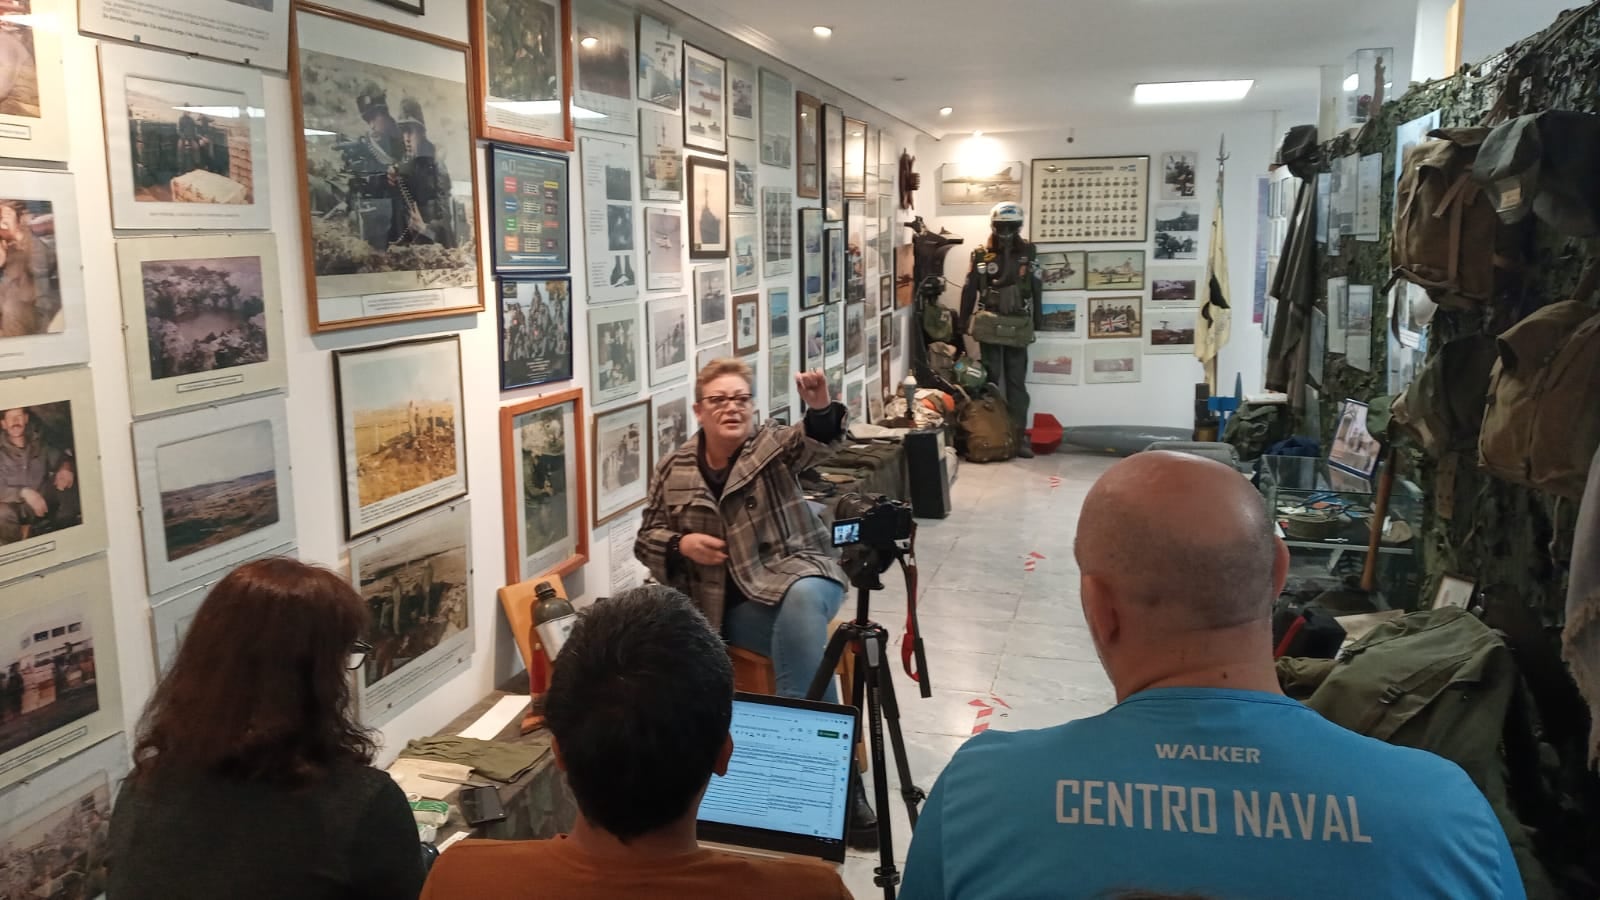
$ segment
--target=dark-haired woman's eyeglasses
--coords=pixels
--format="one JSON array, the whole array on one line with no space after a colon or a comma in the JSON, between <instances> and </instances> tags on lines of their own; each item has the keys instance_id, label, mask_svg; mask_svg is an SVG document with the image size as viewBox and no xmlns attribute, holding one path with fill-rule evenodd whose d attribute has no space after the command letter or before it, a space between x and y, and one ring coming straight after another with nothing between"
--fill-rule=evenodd
<instances>
[{"instance_id":1,"label":"dark-haired woman's eyeglasses","mask_svg":"<svg viewBox=\"0 0 1600 900\"><path fill-rule=\"evenodd\" d=\"M364 641L358 640L352 645L347 662L346 668L352 671L360 669L368 656L374 649L372 645Z\"/></svg>"}]
</instances>

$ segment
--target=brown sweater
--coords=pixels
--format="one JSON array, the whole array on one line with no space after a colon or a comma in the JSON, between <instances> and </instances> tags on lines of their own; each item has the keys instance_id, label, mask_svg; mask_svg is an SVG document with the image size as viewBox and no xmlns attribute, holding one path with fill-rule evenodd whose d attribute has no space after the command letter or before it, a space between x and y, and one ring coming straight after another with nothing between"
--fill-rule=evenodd
<instances>
[{"instance_id":1,"label":"brown sweater","mask_svg":"<svg viewBox=\"0 0 1600 900\"><path fill-rule=\"evenodd\" d=\"M836 871L825 863L802 860L765 860L703 849L682 856L626 866L585 855L563 835L551 840L513 842L466 840L447 850L434 865L422 893L422 900L512 900L516 898L555 898L570 900L647 897L658 900L740 896L783 898L787 900L848 900L851 896Z\"/></svg>"}]
</instances>

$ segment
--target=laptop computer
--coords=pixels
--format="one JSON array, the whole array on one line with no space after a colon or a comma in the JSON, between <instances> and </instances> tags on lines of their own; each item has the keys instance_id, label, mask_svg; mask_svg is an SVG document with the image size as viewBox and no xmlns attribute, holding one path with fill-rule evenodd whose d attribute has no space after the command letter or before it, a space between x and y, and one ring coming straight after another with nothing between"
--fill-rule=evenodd
<instances>
[{"instance_id":1,"label":"laptop computer","mask_svg":"<svg viewBox=\"0 0 1600 900\"><path fill-rule=\"evenodd\" d=\"M730 727L734 748L726 776L713 777L699 808L697 830L700 843L716 848L773 857L798 856L843 863L856 738L859 728L859 713L854 707L772 696L737 693Z\"/></svg>"}]
</instances>

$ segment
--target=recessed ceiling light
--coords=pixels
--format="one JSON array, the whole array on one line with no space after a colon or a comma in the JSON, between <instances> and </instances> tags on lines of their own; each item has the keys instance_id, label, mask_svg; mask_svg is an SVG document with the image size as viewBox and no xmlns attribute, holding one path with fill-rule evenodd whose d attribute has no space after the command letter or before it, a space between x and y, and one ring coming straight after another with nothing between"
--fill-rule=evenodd
<instances>
[{"instance_id":1,"label":"recessed ceiling light","mask_svg":"<svg viewBox=\"0 0 1600 900\"><path fill-rule=\"evenodd\" d=\"M832 36L833 30L831 27L824 25L817 25L812 29L815 36L822 38L826 38Z\"/></svg>"},{"instance_id":2,"label":"recessed ceiling light","mask_svg":"<svg viewBox=\"0 0 1600 900\"><path fill-rule=\"evenodd\" d=\"M593 48L599 44L599 39L593 36L588 36L581 39L580 43L583 48Z\"/></svg>"},{"instance_id":3,"label":"recessed ceiling light","mask_svg":"<svg viewBox=\"0 0 1600 900\"><path fill-rule=\"evenodd\" d=\"M955 108L948 106L940 108L939 115L944 116L949 116L953 114Z\"/></svg>"},{"instance_id":4,"label":"recessed ceiling light","mask_svg":"<svg viewBox=\"0 0 1600 900\"><path fill-rule=\"evenodd\" d=\"M1253 86L1254 80L1215 80L1208 81L1154 83L1144 83L1136 85L1134 99L1135 104L1161 104L1230 101L1243 99Z\"/></svg>"}]
</instances>

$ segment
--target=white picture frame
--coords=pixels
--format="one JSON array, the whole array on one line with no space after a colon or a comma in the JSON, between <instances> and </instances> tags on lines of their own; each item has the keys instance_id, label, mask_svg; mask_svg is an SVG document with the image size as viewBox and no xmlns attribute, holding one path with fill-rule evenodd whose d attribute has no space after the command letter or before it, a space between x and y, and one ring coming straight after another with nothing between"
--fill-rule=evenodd
<instances>
[{"instance_id":1,"label":"white picture frame","mask_svg":"<svg viewBox=\"0 0 1600 900\"><path fill-rule=\"evenodd\" d=\"M152 644L158 674L165 673L176 655L191 622L212 589L237 567L256 560L272 558L298 559L298 548L292 544L271 549L227 568L214 571L196 580L151 597L149 614Z\"/></svg>"},{"instance_id":2,"label":"white picture frame","mask_svg":"<svg viewBox=\"0 0 1600 900\"><path fill-rule=\"evenodd\" d=\"M434 506L466 496L468 488L464 409L459 336L455 334L340 350L332 354L347 540L368 534ZM428 462L419 460L420 453L393 453L396 440L427 451ZM434 469L436 461L450 457L454 468L442 474Z\"/></svg>"},{"instance_id":3,"label":"white picture frame","mask_svg":"<svg viewBox=\"0 0 1600 900\"><path fill-rule=\"evenodd\" d=\"M683 198L685 171L681 117L674 113L648 106L639 108L639 131L638 142L640 157L641 199L648 202L670 201L679 203Z\"/></svg>"},{"instance_id":4,"label":"white picture frame","mask_svg":"<svg viewBox=\"0 0 1600 900\"><path fill-rule=\"evenodd\" d=\"M1200 307L1164 307L1144 310L1145 327L1145 353L1156 355L1194 354Z\"/></svg>"},{"instance_id":5,"label":"white picture frame","mask_svg":"<svg viewBox=\"0 0 1600 900\"><path fill-rule=\"evenodd\" d=\"M373 611L371 627L364 639L375 647L355 674L360 720L369 727L380 727L451 678L469 668L475 647L472 596L471 519L469 501L463 497L349 547L350 581ZM422 623L399 619L408 605L419 600L424 604L421 619L432 618L444 627L426 636L434 644L392 669L394 648ZM387 626L382 623L386 613L400 620L399 627Z\"/></svg>"},{"instance_id":6,"label":"white picture frame","mask_svg":"<svg viewBox=\"0 0 1600 900\"><path fill-rule=\"evenodd\" d=\"M652 388L682 379L688 374L689 353L694 344L692 326L690 322L690 301L687 295L651 298L646 304L649 383Z\"/></svg>"},{"instance_id":7,"label":"white picture frame","mask_svg":"<svg viewBox=\"0 0 1600 900\"><path fill-rule=\"evenodd\" d=\"M0 588L6 599L0 619L0 671L17 665L25 683L31 682L28 661L46 653L52 667L57 656L66 659L65 690L57 693L53 673L38 673L41 684L32 708L23 713L21 730L13 719L0 743L0 788L28 778L122 730L122 696L108 566L104 555L6 584Z\"/></svg>"},{"instance_id":8,"label":"white picture frame","mask_svg":"<svg viewBox=\"0 0 1600 900\"><path fill-rule=\"evenodd\" d=\"M794 266L796 219L793 202L793 193L790 189L770 188L761 188L762 274L768 279L792 274Z\"/></svg>"},{"instance_id":9,"label":"white picture frame","mask_svg":"<svg viewBox=\"0 0 1600 900\"><path fill-rule=\"evenodd\" d=\"M583 136L579 140L584 220L587 295L590 305L637 298L639 293L635 218L636 153L631 145L615 139Z\"/></svg>"},{"instance_id":10,"label":"white picture frame","mask_svg":"<svg viewBox=\"0 0 1600 900\"><path fill-rule=\"evenodd\" d=\"M132 432L149 593L156 594L294 542L294 497L290 467L287 411L283 395L272 395L134 422Z\"/></svg>"},{"instance_id":11,"label":"white picture frame","mask_svg":"<svg viewBox=\"0 0 1600 900\"><path fill-rule=\"evenodd\" d=\"M1142 380L1142 345L1140 341L1124 341L1091 342L1085 345L1085 359L1084 384L1108 384L1137 383Z\"/></svg>"},{"instance_id":12,"label":"white picture frame","mask_svg":"<svg viewBox=\"0 0 1600 900\"><path fill-rule=\"evenodd\" d=\"M270 234L238 234L124 239L116 242L122 296L130 401L135 418L287 387L287 371L275 237Z\"/></svg>"},{"instance_id":13,"label":"white picture frame","mask_svg":"<svg viewBox=\"0 0 1600 900\"><path fill-rule=\"evenodd\" d=\"M591 405L595 408L637 396L642 389L646 373L640 355L642 328L640 305L635 302L599 307L589 309L589 345Z\"/></svg>"},{"instance_id":14,"label":"white picture frame","mask_svg":"<svg viewBox=\"0 0 1600 900\"><path fill-rule=\"evenodd\" d=\"M1182 151L1165 151L1160 154L1159 168L1155 174L1159 187L1156 198L1161 202L1189 201L1197 198L1198 185L1199 155L1197 151L1186 150Z\"/></svg>"},{"instance_id":15,"label":"white picture frame","mask_svg":"<svg viewBox=\"0 0 1600 900\"><path fill-rule=\"evenodd\" d=\"M759 111L761 164L783 169L790 169L793 162L795 117L794 102L794 89L791 82L780 74L764 68L759 71L760 90Z\"/></svg>"},{"instance_id":16,"label":"white picture frame","mask_svg":"<svg viewBox=\"0 0 1600 900\"><path fill-rule=\"evenodd\" d=\"M0 855L9 860L49 859L51 868L35 870L83 873L86 877L72 887L80 890L71 896L90 897L104 896L111 846L105 838L114 800L132 762L125 736L119 732L36 774L0 793ZM69 883L67 878L51 880L38 888Z\"/></svg>"},{"instance_id":17,"label":"white picture frame","mask_svg":"<svg viewBox=\"0 0 1600 900\"><path fill-rule=\"evenodd\" d=\"M758 180L759 168L759 150L755 141L741 138L731 138L728 145L729 175L728 195L729 211L734 214L756 214L759 198Z\"/></svg>"},{"instance_id":18,"label":"white picture frame","mask_svg":"<svg viewBox=\"0 0 1600 900\"><path fill-rule=\"evenodd\" d=\"M756 215L729 215L729 259L732 271L732 287L735 292L754 291L761 282L759 257L761 252Z\"/></svg>"},{"instance_id":19,"label":"white picture frame","mask_svg":"<svg viewBox=\"0 0 1600 900\"><path fill-rule=\"evenodd\" d=\"M759 94L757 68L749 62L730 58L727 62L727 129L730 137L755 140L759 137L758 98Z\"/></svg>"},{"instance_id":20,"label":"white picture frame","mask_svg":"<svg viewBox=\"0 0 1600 900\"><path fill-rule=\"evenodd\" d=\"M671 455L698 432L698 424L693 412L693 401L690 395L690 384L668 390L656 392L651 399L651 418L653 431L651 468L655 469L667 455Z\"/></svg>"},{"instance_id":21,"label":"white picture frame","mask_svg":"<svg viewBox=\"0 0 1600 900\"><path fill-rule=\"evenodd\" d=\"M0 337L0 374L83 363L90 357L78 215L72 174L0 169L0 209L0 225L13 218L15 232L4 261L0 261L0 281L8 282L0 308L0 330L17 333ZM47 225L56 240L52 242L34 239L34 231ZM34 285L30 297L10 298L11 290L23 291L30 281ZM24 312L10 312L16 299L23 300Z\"/></svg>"},{"instance_id":22,"label":"white picture frame","mask_svg":"<svg viewBox=\"0 0 1600 900\"><path fill-rule=\"evenodd\" d=\"M1477 589L1476 582L1456 575L1444 574L1436 591L1432 609L1452 607L1470 611Z\"/></svg>"},{"instance_id":23,"label":"white picture frame","mask_svg":"<svg viewBox=\"0 0 1600 900\"><path fill-rule=\"evenodd\" d=\"M682 41L669 26L648 14L642 12L638 18L637 36L638 72L637 96L641 104L652 104L675 112L680 109L682 98Z\"/></svg>"},{"instance_id":24,"label":"white picture frame","mask_svg":"<svg viewBox=\"0 0 1600 900\"><path fill-rule=\"evenodd\" d=\"M596 528L643 505L647 497L651 469L645 461L650 459L653 424L649 400L640 400L611 410L597 413L592 418L591 443L594 458L591 482L593 486L593 521Z\"/></svg>"},{"instance_id":25,"label":"white picture frame","mask_svg":"<svg viewBox=\"0 0 1600 900\"><path fill-rule=\"evenodd\" d=\"M685 147L719 155L727 154L727 129L726 60L685 40L682 45L684 68L683 76Z\"/></svg>"},{"instance_id":26,"label":"white picture frame","mask_svg":"<svg viewBox=\"0 0 1600 900\"><path fill-rule=\"evenodd\" d=\"M696 353L696 373L703 369L711 362L720 359L733 358L731 343L727 340L723 340L717 343L698 349Z\"/></svg>"},{"instance_id":27,"label":"white picture frame","mask_svg":"<svg viewBox=\"0 0 1600 900\"><path fill-rule=\"evenodd\" d=\"M1026 384L1077 385L1083 380L1084 344L1078 341L1066 341L1041 338L1029 350L1029 366L1025 379Z\"/></svg>"},{"instance_id":28,"label":"white picture frame","mask_svg":"<svg viewBox=\"0 0 1600 900\"><path fill-rule=\"evenodd\" d=\"M572 55L574 124L578 129L632 136L637 128L634 93L637 82L634 16L632 10L605 0L589 0L572 5L573 33L570 46ZM576 113L580 108L588 114L581 117Z\"/></svg>"},{"instance_id":29,"label":"white picture frame","mask_svg":"<svg viewBox=\"0 0 1600 900\"><path fill-rule=\"evenodd\" d=\"M729 289L728 268L726 262L713 265L695 267L694 272L694 296L696 311L695 340L699 344L725 339L728 335L732 297Z\"/></svg>"},{"instance_id":30,"label":"white picture frame","mask_svg":"<svg viewBox=\"0 0 1600 900\"><path fill-rule=\"evenodd\" d=\"M677 208L663 209L645 208L645 286L647 291L670 290L682 290L684 286L684 251L682 210Z\"/></svg>"},{"instance_id":31,"label":"white picture frame","mask_svg":"<svg viewBox=\"0 0 1600 900\"><path fill-rule=\"evenodd\" d=\"M100 45L100 73L113 227L120 230L265 230L271 228L270 167L267 133L279 112L266 105L262 74L254 69L110 43ZM185 153L186 141L195 148Z\"/></svg>"},{"instance_id":32,"label":"white picture frame","mask_svg":"<svg viewBox=\"0 0 1600 900\"><path fill-rule=\"evenodd\" d=\"M12 430L20 418L20 434L29 451L44 453L48 467L44 478L32 491L33 497L0 503L0 582L16 578L103 551L107 544L107 522L104 509L93 387L89 368L78 368L10 378L0 382L0 440L13 441Z\"/></svg>"},{"instance_id":33,"label":"white picture frame","mask_svg":"<svg viewBox=\"0 0 1600 900\"><path fill-rule=\"evenodd\" d=\"M66 162L69 158L70 144L61 35L69 18L69 0L32 0L28 9L39 24L24 21L22 16L8 16L7 27L0 43L20 61L4 98L0 98L0 158L54 162ZM25 65L31 56L32 70ZM85 0L86 7L96 0Z\"/></svg>"},{"instance_id":34,"label":"white picture frame","mask_svg":"<svg viewBox=\"0 0 1600 900\"><path fill-rule=\"evenodd\" d=\"M220 4L214 0L79 0L79 29L86 33L247 66L282 72L288 65L290 3L279 0L236 0Z\"/></svg>"}]
</instances>

